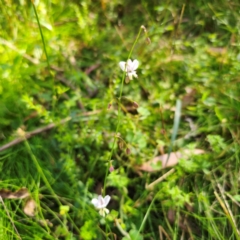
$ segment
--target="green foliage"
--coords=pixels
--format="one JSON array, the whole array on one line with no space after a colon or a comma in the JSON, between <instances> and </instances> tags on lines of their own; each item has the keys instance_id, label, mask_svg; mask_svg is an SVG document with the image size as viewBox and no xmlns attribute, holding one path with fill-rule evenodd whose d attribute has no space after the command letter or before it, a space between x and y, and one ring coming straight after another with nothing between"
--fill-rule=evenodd
<instances>
[{"instance_id":1,"label":"green foliage","mask_svg":"<svg viewBox=\"0 0 240 240\"><path fill-rule=\"evenodd\" d=\"M130 237L125 237L121 239L126 240L131 240L129 239L134 240L143 240L143 237L139 234L137 230L133 229L131 231L130 229L129 236Z\"/></svg>"},{"instance_id":2,"label":"green foliage","mask_svg":"<svg viewBox=\"0 0 240 240\"><path fill-rule=\"evenodd\" d=\"M95 239L97 238L97 234L95 228L96 230L95 225L95 223L93 221L89 220L85 222L80 231L80 235L82 239L90 240Z\"/></svg>"},{"instance_id":3,"label":"green foliage","mask_svg":"<svg viewBox=\"0 0 240 240\"><path fill-rule=\"evenodd\" d=\"M108 187L109 186L115 187L120 189L126 187L127 187L129 180L127 176L123 176L125 175L124 173L124 169L119 169L119 171L114 171L109 174L107 178L108 183Z\"/></svg>"},{"instance_id":4,"label":"green foliage","mask_svg":"<svg viewBox=\"0 0 240 240\"><path fill-rule=\"evenodd\" d=\"M240 69L239 44L240 19L238 10L240 6L239 1L158 1L86 0L82 1L66 0L19 1L1 0L0 5L1 10L0 23L0 80L0 141L6 148L0 150L0 163L1 175L0 190L16 191L26 187L36 203L35 215L30 216L25 213L25 199L2 199L0 211L0 239L58 239L115 239L159 239L159 234L174 239L240 239L237 234L240 223L239 204L239 145L240 121L239 74ZM164 153L196 148L203 149L204 154L178 159L178 165L170 167L176 170L168 176L169 168L153 173L140 171L138 167L149 160ZM121 97L121 70L117 64L121 61L126 61L140 28L141 31L130 58L139 60L138 78L123 84ZM112 199L107 207L110 211L106 218L101 217L91 202L95 194L109 195ZM150 192L144 187L162 177L166 176ZM174 116L181 111L178 120L173 128ZM115 168L109 173L110 161ZM12 146L5 145L14 140ZM175 102L182 103L181 109ZM147 29L141 29L142 23Z\"/></svg>"},{"instance_id":5,"label":"green foliage","mask_svg":"<svg viewBox=\"0 0 240 240\"><path fill-rule=\"evenodd\" d=\"M217 135L208 135L207 138L208 142L210 143L211 147L212 148L214 152L219 153L223 150L225 150L227 146L226 145L224 142L224 140L221 136Z\"/></svg>"}]
</instances>

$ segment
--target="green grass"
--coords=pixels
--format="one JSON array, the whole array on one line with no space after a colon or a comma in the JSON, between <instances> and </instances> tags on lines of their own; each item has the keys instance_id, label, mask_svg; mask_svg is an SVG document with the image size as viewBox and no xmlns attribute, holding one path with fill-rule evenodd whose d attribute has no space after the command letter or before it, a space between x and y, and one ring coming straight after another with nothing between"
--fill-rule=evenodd
<instances>
[{"instance_id":1,"label":"green grass","mask_svg":"<svg viewBox=\"0 0 240 240\"><path fill-rule=\"evenodd\" d=\"M239 1L155 1L110 1L106 0L98 1L13 1L1 0L0 5L1 10L0 23L0 82L0 167L1 171L0 192L0 239L87 239L188 239L239 239L240 211L239 173L240 99L239 73L240 69L239 50ZM160 155L183 150L203 149L205 153L180 159L178 164L153 173L137 170L138 166ZM120 61L125 61L130 57L141 62L137 70L138 78L125 84L125 76L118 65ZM101 217L90 201L99 194L112 196L108 208L110 212L105 218ZM12 199L1 194L8 190L14 192L26 187L30 195L26 198L17 197ZM26 205L31 199L35 201L35 211L32 215L26 214ZM152 189L145 187L162 177ZM17 139L17 144L5 145ZM115 168L113 172L108 172L111 165Z\"/></svg>"}]
</instances>

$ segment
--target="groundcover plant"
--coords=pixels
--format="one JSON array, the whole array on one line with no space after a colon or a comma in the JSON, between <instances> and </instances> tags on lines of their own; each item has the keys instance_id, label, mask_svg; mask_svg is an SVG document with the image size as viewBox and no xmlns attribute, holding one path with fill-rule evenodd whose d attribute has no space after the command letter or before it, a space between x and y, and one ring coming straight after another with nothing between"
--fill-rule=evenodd
<instances>
[{"instance_id":1,"label":"groundcover plant","mask_svg":"<svg viewBox=\"0 0 240 240\"><path fill-rule=\"evenodd\" d=\"M41 0L1 0L0 35L0 166L1 170L0 193L0 239L87 239L130 239L134 240L149 239L240 239L239 147L240 125L240 55L239 32L240 26L239 1L205 1L107 0L96 1L90 0Z\"/></svg>"}]
</instances>

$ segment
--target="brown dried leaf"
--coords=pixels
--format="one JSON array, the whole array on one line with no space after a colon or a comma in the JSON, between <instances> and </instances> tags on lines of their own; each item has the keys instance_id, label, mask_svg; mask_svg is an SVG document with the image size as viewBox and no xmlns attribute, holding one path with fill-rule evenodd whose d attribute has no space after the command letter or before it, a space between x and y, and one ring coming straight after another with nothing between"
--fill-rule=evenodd
<instances>
[{"instance_id":1,"label":"brown dried leaf","mask_svg":"<svg viewBox=\"0 0 240 240\"><path fill-rule=\"evenodd\" d=\"M30 200L26 200L28 201L26 202L23 210L26 215L33 217L35 214L36 203L35 202L33 199L28 199Z\"/></svg>"},{"instance_id":2,"label":"brown dried leaf","mask_svg":"<svg viewBox=\"0 0 240 240\"><path fill-rule=\"evenodd\" d=\"M23 199L29 196L30 195L27 189L26 188L22 188L18 190L14 192L13 192L7 189L1 189L0 192L0 196L4 199Z\"/></svg>"},{"instance_id":3,"label":"brown dried leaf","mask_svg":"<svg viewBox=\"0 0 240 240\"><path fill-rule=\"evenodd\" d=\"M184 157L187 158L193 155L203 154L204 152L203 150L199 149L195 149L193 150L186 150L175 152L170 153L169 159L168 160L168 154L163 154L165 155L158 156L151 160L147 162L140 166L136 167L136 170L141 170L147 172L155 172L168 167L174 166L178 163L179 159Z\"/></svg>"}]
</instances>

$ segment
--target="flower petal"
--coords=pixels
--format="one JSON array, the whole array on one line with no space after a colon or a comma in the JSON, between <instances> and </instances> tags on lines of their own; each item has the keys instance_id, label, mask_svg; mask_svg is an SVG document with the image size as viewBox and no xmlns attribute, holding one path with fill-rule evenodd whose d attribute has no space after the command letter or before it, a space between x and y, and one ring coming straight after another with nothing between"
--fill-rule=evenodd
<instances>
[{"instance_id":1,"label":"flower petal","mask_svg":"<svg viewBox=\"0 0 240 240\"><path fill-rule=\"evenodd\" d=\"M126 70L127 72L131 71L132 65L132 60L130 59L128 59L126 63Z\"/></svg>"},{"instance_id":2,"label":"flower petal","mask_svg":"<svg viewBox=\"0 0 240 240\"><path fill-rule=\"evenodd\" d=\"M134 71L138 68L139 64L139 61L135 59L132 63L132 69L130 70Z\"/></svg>"},{"instance_id":3,"label":"flower petal","mask_svg":"<svg viewBox=\"0 0 240 240\"><path fill-rule=\"evenodd\" d=\"M130 72L128 72L127 75L130 81L131 79L132 81L132 73Z\"/></svg>"},{"instance_id":4,"label":"flower petal","mask_svg":"<svg viewBox=\"0 0 240 240\"><path fill-rule=\"evenodd\" d=\"M119 63L119 67L120 67L122 71L126 71L126 62L122 61L120 62Z\"/></svg>"},{"instance_id":5,"label":"flower petal","mask_svg":"<svg viewBox=\"0 0 240 240\"><path fill-rule=\"evenodd\" d=\"M130 59L127 60L127 65L130 66L132 65L132 60Z\"/></svg>"},{"instance_id":6,"label":"flower petal","mask_svg":"<svg viewBox=\"0 0 240 240\"><path fill-rule=\"evenodd\" d=\"M135 78L138 78L138 74L137 76L136 71L133 71L132 74Z\"/></svg>"},{"instance_id":7,"label":"flower petal","mask_svg":"<svg viewBox=\"0 0 240 240\"><path fill-rule=\"evenodd\" d=\"M98 199L95 198L91 200L91 202L97 209L98 205Z\"/></svg>"},{"instance_id":8,"label":"flower petal","mask_svg":"<svg viewBox=\"0 0 240 240\"><path fill-rule=\"evenodd\" d=\"M106 195L104 198L104 202L105 208L107 206L111 198L109 195Z\"/></svg>"},{"instance_id":9,"label":"flower petal","mask_svg":"<svg viewBox=\"0 0 240 240\"><path fill-rule=\"evenodd\" d=\"M98 197L98 202L99 208L104 208L105 207L105 203L104 199L100 194Z\"/></svg>"}]
</instances>

